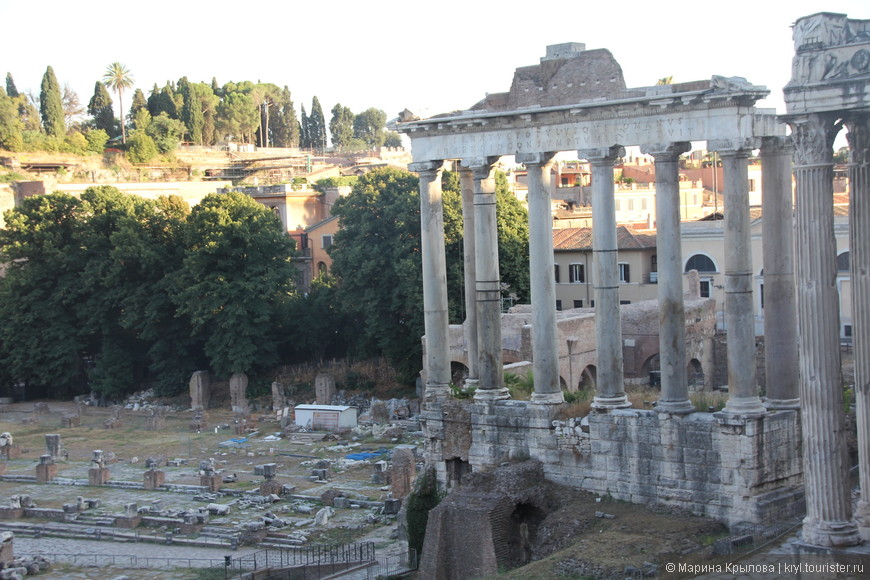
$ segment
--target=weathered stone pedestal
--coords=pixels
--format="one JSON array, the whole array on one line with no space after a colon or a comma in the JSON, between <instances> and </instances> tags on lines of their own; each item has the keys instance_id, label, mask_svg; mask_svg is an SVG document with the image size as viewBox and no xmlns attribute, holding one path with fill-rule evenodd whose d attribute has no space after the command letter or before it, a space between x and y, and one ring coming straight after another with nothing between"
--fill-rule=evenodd
<instances>
[{"instance_id":1,"label":"weathered stone pedestal","mask_svg":"<svg viewBox=\"0 0 870 580\"><path fill-rule=\"evenodd\" d=\"M315 386L316 404L323 405L331 405L336 392L335 384L335 380L333 376L328 374L318 374L315 378Z\"/></svg>"},{"instance_id":2,"label":"weathered stone pedestal","mask_svg":"<svg viewBox=\"0 0 870 580\"><path fill-rule=\"evenodd\" d=\"M276 481L274 479L277 473L278 464L274 463L270 463L259 466L265 481L260 484L259 491L260 495L266 496L271 495L280 495L283 491L283 485Z\"/></svg>"},{"instance_id":3,"label":"weathered stone pedestal","mask_svg":"<svg viewBox=\"0 0 870 580\"><path fill-rule=\"evenodd\" d=\"M76 414L64 414L62 417L62 426L66 428L71 428L80 426L81 420L80 415Z\"/></svg>"},{"instance_id":4,"label":"weathered stone pedestal","mask_svg":"<svg viewBox=\"0 0 870 580\"><path fill-rule=\"evenodd\" d=\"M165 472L161 470L152 469L145 472L144 477L144 490L154 490L160 488L165 482Z\"/></svg>"},{"instance_id":5,"label":"weathered stone pedestal","mask_svg":"<svg viewBox=\"0 0 870 580\"><path fill-rule=\"evenodd\" d=\"M189 389L191 400L191 408L195 411L202 411L208 409L210 394L210 376L208 371L196 371L191 377L189 384Z\"/></svg>"},{"instance_id":6,"label":"weathered stone pedestal","mask_svg":"<svg viewBox=\"0 0 870 580\"><path fill-rule=\"evenodd\" d=\"M126 529L132 529L138 527L142 519L138 512L138 505L135 503L130 503L125 505L125 512L123 516L116 517L114 523L115 527Z\"/></svg>"},{"instance_id":7,"label":"weathered stone pedestal","mask_svg":"<svg viewBox=\"0 0 870 580\"><path fill-rule=\"evenodd\" d=\"M42 455L40 458L40 462L36 467L36 481L39 483L46 483L52 481L57 476L58 466L53 461L50 455Z\"/></svg>"},{"instance_id":8,"label":"weathered stone pedestal","mask_svg":"<svg viewBox=\"0 0 870 580\"><path fill-rule=\"evenodd\" d=\"M222 480L221 476L213 473L209 474L205 474L200 476L200 486L205 487L211 492L215 492L219 490Z\"/></svg>"},{"instance_id":9,"label":"weathered stone pedestal","mask_svg":"<svg viewBox=\"0 0 870 580\"><path fill-rule=\"evenodd\" d=\"M21 457L22 453L21 447L16 444L11 445L0 446L0 458L7 460L17 459Z\"/></svg>"},{"instance_id":10,"label":"weathered stone pedestal","mask_svg":"<svg viewBox=\"0 0 870 580\"><path fill-rule=\"evenodd\" d=\"M391 484L391 490L394 498L402 499L407 496L412 490L416 475L416 461L413 448L405 446L397 446L392 453Z\"/></svg>"},{"instance_id":11,"label":"weathered stone pedestal","mask_svg":"<svg viewBox=\"0 0 870 580\"><path fill-rule=\"evenodd\" d=\"M89 485L96 486L102 486L110 480L110 475L108 467L93 467L89 469L88 474Z\"/></svg>"}]
</instances>

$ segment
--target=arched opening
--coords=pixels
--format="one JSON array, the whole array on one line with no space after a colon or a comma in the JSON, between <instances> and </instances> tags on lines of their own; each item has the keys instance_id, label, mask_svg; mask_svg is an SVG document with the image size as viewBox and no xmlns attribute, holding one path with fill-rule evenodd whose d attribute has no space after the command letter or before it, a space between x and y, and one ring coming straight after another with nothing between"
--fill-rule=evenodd
<instances>
[{"instance_id":1,"label":"arched opening","mask_svg":"<svg viewBox=\"0 0 870 580\"><path fill-rule=\"evenodd\" d=\"M583 369L578 386L578 390L594 390L596 387L596 379L597 371L595 366L589 365Z\"/></svg>"},{"instance_id":2,"label":"arched opening","mask_svg":"<svg viewBox=\"0 0 870 580\"><path fill-rule=\"evenodd\" d=\"M643 377L648 377L648 382L650 387L660 388L661 384L660 361L660 355L657 353L644 360L641 371Z\"/></svg>"},{"instance_id":3,"label":"arched opening","mask_svg":"<svg viewBox=\"0 0 870 580\"><path fill-rule=\"evenodd\" d=\"M716 265L710 257L704 254L693 254L687 261L683 272L688 272L691 270L696 270L700 273L714 273L718 271Z\"/></svg>"},{"instance_id":4,"label":"arched opening","mask_svg":"<svg viewBox=\"0 0 870 580\"><path fill-rule=\"evenodd\" d=\"M534 545L539 527L546 515L543 510L529 503L522 503L517 505L510 517L507 537L508 545L508 556L507 569L513 569L528 564L532 558Z\"/></svg>"},{"instance_id":5,"label":"arched opening","mask_svg":"<svg viewBox=\"0 0 870 580\"><path fill-rule=\"evenodd\" d=\"M844 251L837 256L837 270L838 274L848 274L850 270L850 251Z\"/></svg>"},{"instance_id":6,"label":"arched opening","mask_svg":"<svg viewBox=\"0 0 870 580\"><path fill-rule=\"evenodd\" d=\"M463 477L471 473L471 464L457 457L457 458L446 459L445 463L447 475L447 480L446 484L448 489L461 484Z\"/></svg>"},{"instance_id":7,"label":"arched opening","mask_svg":"<svg viewBox=\"0 0 870 580\"><path fill-rule=\"evenodd\" d=\"M464 388L464 386L469 374L469 370L467 366L461 362L457 361L451 361L451 382L459 388Z\"/></svg>"},{"instance_id":8,"label":"arched opening","mask_svg":"<svg viewBox=\"0 0 870 580\"><path fill-rule=\"evenodd\" d=\"M687 366L687 371L688 383L690 387L702 387L705 385L704 372L701 363L696 359L691 359Z\"/></svg>"},{"instance_id":9,"label":"arched opening","mask_svg":"<svg viewBox=\"0 0 870 580\"><path fill-rule=\"evenodd\" d=\"M321 261L319 261L317 265L318 274L323 275L327 274L327 266L325 262Z\"/></svg>"}]
</instances>

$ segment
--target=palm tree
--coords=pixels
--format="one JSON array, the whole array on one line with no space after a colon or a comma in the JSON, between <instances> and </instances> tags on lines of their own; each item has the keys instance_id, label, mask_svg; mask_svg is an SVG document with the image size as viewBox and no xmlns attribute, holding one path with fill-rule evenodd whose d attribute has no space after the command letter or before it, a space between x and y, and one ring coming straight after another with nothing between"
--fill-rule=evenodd
<instances>
[{"instance_id":1,"label":"palm tree","mask_svg":"<svg viewBox=\"0 0 870 580\"><path fill-rule=\"evenodd\" d=\"M123 109L122 95L124 90L132 87L134 80L129 70L121 62L114 62L108 66L103 76L103 83L109 88L118 94L119 108L119 113L122 135L122 143L126 143L126 138Z\"/></svg>"}]
</instances>

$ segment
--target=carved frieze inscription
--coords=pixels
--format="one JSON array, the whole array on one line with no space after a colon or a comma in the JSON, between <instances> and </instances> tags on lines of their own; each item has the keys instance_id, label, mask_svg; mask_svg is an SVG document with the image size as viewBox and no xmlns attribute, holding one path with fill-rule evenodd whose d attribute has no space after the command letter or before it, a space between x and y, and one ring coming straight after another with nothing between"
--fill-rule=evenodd
<instances>
[{"instance_id":1,"label":"carved frieze inscription","mask_svg":"<svg viewBox=\"0 0 870 580\"><path fill-rule=\"evenodd\" d=\"M697 114L666 114L625 119L586 120L575 122L523 128L492 128L486 131L449 132L442 129L434 134L426 132L410 134L415 160L428 160L498 156L553 151L568 151L602 147L639 145L648 143L698 141L714 138L745 138L752 135L752 116L736 114L737 108L724 108Z\"/></svg>"}]
</instances>

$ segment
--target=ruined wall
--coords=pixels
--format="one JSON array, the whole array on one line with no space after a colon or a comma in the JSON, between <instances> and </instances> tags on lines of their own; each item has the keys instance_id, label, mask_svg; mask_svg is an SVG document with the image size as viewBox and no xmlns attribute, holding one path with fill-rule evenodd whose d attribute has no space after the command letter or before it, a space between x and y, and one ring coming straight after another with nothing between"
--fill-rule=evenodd
<instances>
[{"instance_id":1,"label":"ruined wall","mask_svg":"<svg viewBox=\"0 0 870 580\"><path fill-rule=\"evenodd\" d=\"M799 415L796 411L771 412L757 418L735 419L708 413L694 413L684 416L670 415L648 410L627 409L589 415L588 433L581 428L579 420L553 421L548 408L519 401L502 401L493 403L471 405L472 442L468 458L475 472L490 470L505 462L532 458L542 462L547 480L635 503L660 503L678 506L699 515L711 517L732 525L740 522L765 523L796 517L803 512L803 477ZM438 459L431 454L426 458L429 462Z\"/></svg>"}]
</instances>

